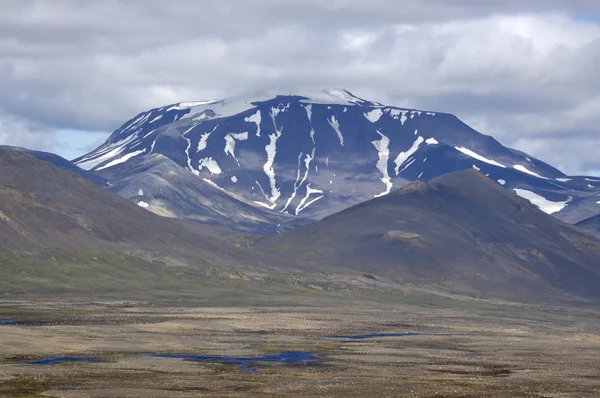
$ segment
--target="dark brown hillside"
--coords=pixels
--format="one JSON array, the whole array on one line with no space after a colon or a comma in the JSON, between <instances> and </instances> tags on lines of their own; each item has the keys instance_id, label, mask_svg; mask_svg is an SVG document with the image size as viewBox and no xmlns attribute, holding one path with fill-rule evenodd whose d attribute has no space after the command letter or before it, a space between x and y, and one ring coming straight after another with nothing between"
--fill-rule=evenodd
<instances>
[{"instance_id":1,"label":"dark brown hillside","mask_svg":"<svg viewBox=\"0 0 600 398\"><path fill-rule=\"evenodd\" d=\"M577 227L599 238L600 238L600 215L595 216L582 221L576 224Z\"/></svg>"},{"instance_id":2,"label":"dark brown hillside","mask_svg":"<svg viewBox=\"0 0 600 398\"><path fill-rule=\"evenodd\" d=\"M0 148L0 250L26 252L49 248L62 249L123 249L138 248L167 253L177 249L196 254L218 250L219 241L206 235L221 233L217 228L205 227L206 233L193 232L181 226L181 222L160 217L134 204L74 173L60 169L29 154L16 150Z\"/></svg>"},{"instance_id":3,"label":"dark brown hillside","mask_svg":"<svg viewBox=\"0 0 600 398\"><path fill-rule=\"evenodd\" d=\"M257 247L291 261L323 269L327 267L343 267L423 287L440 288L487 297L492 296L521 299L579 296L590 298L600 298L600 241L542 212L525 200L502 188L475 170L452 173L427 182L416 182L386 196L363 203L329 217L317 223L258 242Z\"/></svg>"}]
</instances>

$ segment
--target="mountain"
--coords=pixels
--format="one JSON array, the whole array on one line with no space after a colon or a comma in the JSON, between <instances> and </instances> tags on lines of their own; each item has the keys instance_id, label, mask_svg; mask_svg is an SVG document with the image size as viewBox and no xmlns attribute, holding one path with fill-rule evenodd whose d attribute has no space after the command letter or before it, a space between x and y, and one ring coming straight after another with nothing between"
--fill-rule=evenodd
<instances>
[{"instance_id":1,"label":"mountain","mask_svg":"<svg viewBox=\"0 0 600 398\"><path fill-rule=\"evenodd\" d=\"M43 161L48 162L61 169L75 173L91 181L97 185L103 187L107 187L107 181L95 173L89 172L78 167L68 160L58 155L52 153L32 150L20 147L0 145L0 149L24 152L33 156Z\"/></svg>"},{"instance_id":2,"label":"mountain","mask_svg":"<svg viewBox=\"0 0 600 398\"><path fill-rule=\"evenodd\" d=\"M576 226L585 231L599 238L600 238L600 215L595 216L582 221L576 224ZM600 205L600 200L599 203Z\"/></svg>"},{"instance_id":3,"label":"mountain","mask_svg":"<svg viewBox=\"0 0 600 398\"><path fill-rule=\"evenodd\" d=\"M185 227L183 222L157 216L105 189L99 187L86 178L57 167L23 151L7 148L0 148L0 243L0 251L19 252L32 252L48 249L78 250L82 249L105 250L113 249L124 250L148 249L166 254L177 252L211 256L211 250L218 248L218 242L209 236L218 234L213 227L205 227L205 235Z\"/></svg>"},{"instance_id":4,"label":"mountain","mask_svg":"<svg viewBox=\"0 0 600 398\"><path fill-rule=\"evenodd\" d=\"M158 216L77 174L64 170L24 152L3 148L0 152L0 246L0 289L4 294L89 293L123 297L184 298L222 300L280 297L292 294L313 295L315 287L336 291L371 292L390 301L407 290L528 301L556 301L580 298L591 300L600 298L600 241L574 227L552 217L473 170L448 174L428 182L415 182L384 196L350 208L312 224L268 237L252 238L202 223ZM145 179L143 172L135 173L134 182L124 180L123 187L150 189L160 178L161 172L169 173L171 162L156 155L133 160L128 164L149 170ZM223 191L211 192L198 187L198 192L211 196ZM224 196L216 202L229 202L229 196ZM219 203L215 212L225 212Z\"/></svg>"},{"instance_id":5,"label":"mountain","mask_svg":"<svg viewBox=\"0 0 600 398\"><path fill-rule=\"evenodd\" d=\"M272 234L295 227L301 220L286 214L265 209L256 204L214 185L211 181L199 178L163 155L152 154L147 156L134 158L127 162L103 170L96 173L111 181L109 189L147 209L161 216L186 219L226 227L233 230L249 233Z\"/></svg>"},{"instance_id":6,"label":"mountain","mask_svg":"<svg viewBox=\"0 0 600 398\"><path fill-rule=\"evenodd\" d=\"M345 90L325 90L301 95L260 95L231 97L224 100L180 103L143 112L120 127L99 148L73 161L80 167L101 174L118 166L126 176L133 159L161 154L200 177L231 193L270 210L295 216L319 219L358 203L387 194L411 181L427 181L453 171L476 168L497 183L538 205L544 211L572 223L600 213L600 208L593 200L600 192L600 179L567 176L555 168L524 153L505 147L491 137L481 134L449 114L388 106L359 98Z\"/></svg>"},{"instance_id":7,"label":"mountain","mask_svg":"<svg viewBox=\"0 0 600 398\"><path fill-rule=\"evenodd\" d=\"M600 241L541 211L530 203L473 170L450 173L427 182L414 182L387 195L350 208L308 226L256 241L256 249L310 267L334 272L338 269L352 269L375 280L389 280L402 284L485 297L499 297L516 300L549 300L570 297L600 298Z\"/></svg>"}]
</instances>

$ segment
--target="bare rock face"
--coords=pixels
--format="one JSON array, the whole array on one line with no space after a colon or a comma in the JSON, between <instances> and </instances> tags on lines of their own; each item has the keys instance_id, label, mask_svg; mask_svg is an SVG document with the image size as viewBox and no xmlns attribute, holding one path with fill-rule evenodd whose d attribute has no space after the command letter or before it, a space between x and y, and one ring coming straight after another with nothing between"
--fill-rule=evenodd
<instances>
[{"instance_id":1,"label":"bare rock face","mask_svg":"<svg viewBox=\"0 0 600 398\"><path fill-rule=\"evenodd\" d=\"M384 234L384 239L385 241L406 240L416 240L421 239L421 235L414 233L396 230L390 230Z\"/></svg>"}]
</instances>

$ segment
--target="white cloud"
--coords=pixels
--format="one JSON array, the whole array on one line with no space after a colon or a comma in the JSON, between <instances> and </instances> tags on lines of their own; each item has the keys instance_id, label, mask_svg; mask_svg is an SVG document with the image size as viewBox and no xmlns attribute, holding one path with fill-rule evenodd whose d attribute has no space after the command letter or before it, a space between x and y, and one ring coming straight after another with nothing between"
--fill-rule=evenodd
<instances>
[{"instance_id":1,"label":"white cloud","mask_svg":"<svg viewBox=\"0 0 600 398\"><path fill-rule=\"evenodd\" d=\"M15 0L5 2L0 22L0 112L44 129L112 130L141 110L173 102L220 97L258 88L291 91L297 88L346 87L360 96L381 102L454 113L483 133L495 135L502 143L517 147L575 174L599 166L589 145L600 123L600 82L596 77L596 60L600 55L600 25L584 21L580 13L600 11L600 3L589 0L550 0L487 2L463 0L415 0L404 2L401 8L392 0L354 1L289 0L217 1L171 3L155 1L52 2ZM35 129L16 130L2 139L27 145Z\"/></svg>"}]
</instances>

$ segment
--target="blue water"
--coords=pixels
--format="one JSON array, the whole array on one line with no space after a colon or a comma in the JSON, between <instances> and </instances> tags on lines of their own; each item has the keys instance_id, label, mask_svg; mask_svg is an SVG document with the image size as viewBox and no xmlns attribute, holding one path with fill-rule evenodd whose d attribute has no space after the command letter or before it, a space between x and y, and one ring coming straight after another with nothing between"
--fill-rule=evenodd
<instances>
[{"instance_id":1,"label":"blue water","mask_svg":"<svg viewBox=\"0 0 600 398\"><path fill-rule=\"evenodd\" d=\"M62 363L68 363L91 362L102 362L102 359L97 357L70 357L57 357L31 361L22 362L22 364L29 365L52 365Z\"/></svg>"},{"instance_id":2,"label":"blue water","mask_svg":"<svg viewBox=\"0 0 600 398\"><path fill-rule=\"evenodd\" d=\"M464 336L464 334L435 334L413 333L382 333L380 334L373 334L351 335L335 335L325 336L325 338L332 339L360 340L370 339L374 338L391 337L400 337L423 336Z\"/></svg>"},{"instance_id":3,"label":"blue water","mask_svg":"<svg viewBox=\"0 0 600 398\"><path fill-rule=\"evenodd\" d=\"M301 351L285 351L275 355L266 355L259 357L237 357L215 356L202 356L183 354L141 354L145 356L160 358L168 358L181 359L186 361L199 362L231 363L237 365L239 369L243 370L248 373L254 373L258 372L251 366L258 363L277 363L301 365L305 365L310 362L322 361L323 359L314 355L314 353Z\"/></svg>"},{"instance_id":4,"label":"blue water","mask_svg":"<svg viewBox=\"0 0 600 398\"><path fill-rule=\"evenodd\" d=\"M13 320L7 319L0 319L0 325L13 325L17 323Z\"/></svg>"}]
</instances>

